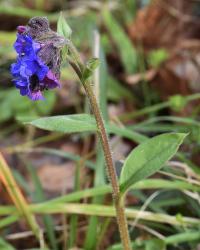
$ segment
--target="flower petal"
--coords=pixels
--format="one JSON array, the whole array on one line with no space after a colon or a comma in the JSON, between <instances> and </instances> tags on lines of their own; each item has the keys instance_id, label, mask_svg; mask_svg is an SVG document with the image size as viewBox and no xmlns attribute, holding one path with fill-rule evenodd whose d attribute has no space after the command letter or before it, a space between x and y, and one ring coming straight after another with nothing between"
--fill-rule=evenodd
<instances>
[{"instance_id":1,"label":"flower petal","mask_svg":"<svg viewBox=\"0 0 200 250\"><path fill-rule=\"evenodd\" d=\"M11 64L11 72L14 77L18 76L20 72L20 66L21 66L18 60L16 63Z\"/></svg>"},{"instance_id":2,"label":"flower petal","mask_svg":"<svg viewBox=\"0 0 200 250\"><path fill-rule=\"evenodd\" d=\"M54 73L50 70L49 70L46 75L43 81L45 85L45 87L46 85L48 89L57 88L55 87L60 87L60 84Z\"/></svg>"},{"instance_id":3,"label":"flower petal","mask_svg":"<svg viewBox=\"0 0 200 250\"><path fill-rule=\"evenodd\" d=\"M20 89L20 93L23 97L24 96L28 94L28 88L26 87L21 87Z\"/></svg>"},{"instance_id":4,"label":"flower petal","mask_svg":"<svg viewBox=\"0 0 200 250\"><path fill-rule=\"evenodd\" d=\"M29 85L28 84L27 79L20 78L18 79L14 79L13 81L15 82L15 86L18 88L24 87Z\"/></svg>"},{"instance_id":5,"label":"flower petal","mask_svg":"<svg viewBox=\"0 0 200 250\"><path fill-rule=\"evenodd\" d=\"M40 100L44 100L44 98L41 92L42 91L38 91L34 92L29 92L28 95L29 98L34 101Z\"/></svg>"},{"instance_id":6,"label":"flower petal","mask_svg":"<svg viewBox=\"0 0 200 250\"><path fill-rule=\"evenodd\" d=\"M16 41L14 44L14 47L18 55L16 62L11 65L11 72L15 79L13 81L15 84L16 88L20 90L20 95L27 95L30 99L34 101L39 100L43 100L44 98L42 92L45 88L49 89L60 87L60 85L58 78L56 76L42 60L38 53L41 48L41 44L33 40L31 36L23 33L27 30L25 26L17 26L18 33ZM33 82L33 77L37 78L37 82Z\"/></svg>"}]
</instances>

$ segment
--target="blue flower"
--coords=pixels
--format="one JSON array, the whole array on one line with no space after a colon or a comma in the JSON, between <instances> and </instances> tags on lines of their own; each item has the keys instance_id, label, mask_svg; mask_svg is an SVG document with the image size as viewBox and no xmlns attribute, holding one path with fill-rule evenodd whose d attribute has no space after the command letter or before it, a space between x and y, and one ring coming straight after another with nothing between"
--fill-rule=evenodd
<instances>
[{"instance_id":1,"label":"blue flower","mask_svg":"<svg viewBox=\"0 0 200 250\"><path fill-rule=\"evenodd\" d=\"M33 40L32 37L24 33L22 28L18 29L17 39L14 45L14 47L18 55L15 63L11 64L11 72L14 78L13 81L17 89L19 89L22 96L28 96L32 100L40 100L44 99L42 92L42 90L55 88L60 86L59 82L55 75L47 65L38 57L38 53L41 49L41 45Z\"/></svg>"}]
</instances>

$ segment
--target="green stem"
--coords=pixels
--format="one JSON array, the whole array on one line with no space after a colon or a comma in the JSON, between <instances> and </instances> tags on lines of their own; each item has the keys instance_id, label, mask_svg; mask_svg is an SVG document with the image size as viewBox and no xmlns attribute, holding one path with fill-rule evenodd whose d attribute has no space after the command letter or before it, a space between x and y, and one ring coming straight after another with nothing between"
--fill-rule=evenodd
<instances>
[{"instance_id":1,"label":"green stem","mask_svg":"<svg viewBox=\"0 0 200 250\"><path fill-rule=\"evenodd\" d=\"M28 207L33 214L55 214L62 213L73 214L93 216L108 217L116 217L116 212L114 207L112 206L93 204L69 203L65 204L61 203L57 203L52 206L45 207L41 204L32 204ZM183 226L188 227L192 227L197 228L200 223L200 219L196 218L183 216L181 219L178 219L177 216L173 216L161 213L155 213L147 211L143 211L134 209L126 208L125 210L126 216L129 220L140 217L142 221L150 221L160 223L166 223L169 225L173 225L183 227ZM7 225L12 223L19 218L13 216L20 216L19 215L19 211L17 211L16 207L12 206L3 206L3 209L1 209L1 215L8 215L10 218L10 223L7 223ZM12 220L10 216L12 216Z\"/></svg>"},{"instance_id":2,"label":"green stem","mask_svg":"<svg viewBox=\"0 0 200 250\"><path fill-rule=\"evenodd\" d=\"M130 243L127 224L124 209L124 205L120 200L120 192L115 168L112 157L109 143L107 135L102 117L97 103L96 98L89 83L85 82L82 82L86 92L92 108L97 124L98 130L98 134L102 144L105 157L107 165L107 170L108 174L112 187L113 195L113 199L116 210L117 215L117 219L119 227L120 234L124 249L131 249L130 247Z\"/></svg>"},{"instance_id":3,"label":"green stem","mask_svg":"<svg viewBox=\"0 0 200 250\"><path fill-rule=\"evenodd\" d=\"M110 182L112 186L113 201L115 206L120 235L124 249L126 250L130 250L131 246L129 236L127 223L125 213L124 204L120 200L120 191L116 172L112 157L110 146L103 119L95 96L89 81L84 80L82 76L83 74L84 65L82 63L79 55L72 43L68 43L68 48L70 52L73 59L75 58L77 60L74 62L69 61L71 65L79 77L80 80L83 85L91 106L91 108L96 120L98 131L98 135L101 141L103 149L107 167L107 171Z\"/></svg>"}]
</instances>

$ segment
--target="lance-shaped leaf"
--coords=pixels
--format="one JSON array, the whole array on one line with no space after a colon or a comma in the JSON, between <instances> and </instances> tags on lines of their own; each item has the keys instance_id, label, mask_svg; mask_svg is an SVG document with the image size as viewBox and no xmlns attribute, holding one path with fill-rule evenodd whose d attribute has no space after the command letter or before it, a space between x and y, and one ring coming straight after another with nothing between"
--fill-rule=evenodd
<instances>
[{"instance_id":1,"label":"lance-shaped leaf","mask_svg":"<svg viewBox=\"0 0 200 250\"><path fill-rule=\"evenodd\" d=\"M57 32L61 35L68 39L71 37L72 31L68 24L67 23L61 11L58 21L57 26Z\"/></svg>"},{"instance_id":2,"label":"lance-shaped leaf","mask_svg":"<svg viewBox=\"0 0 200 250\"><path fill-rule=\"evenodd\" d=\"M43 129L50 131L65 133L89 132L96 132L97 130L96 122L93 116L86 114L75 114L71 115L66 115L47 117L40 118L34 117L24 117L26 116L17 117L18 121L23 122L23 123L32 125L38 128ZM145 136L129 129L125 127L119 127L116 125L107 123L105 124L107 132L111 134L116 134L122 137L124 137L134 141L138 143L140 143L148 139L149 138Z\"/></svg>"},{"instance_id":3,"label":"lance-shaped leaf","mask_svg":"<svg viewBox=\"0 0 200 250\"><path fill-rule=\"evenodd\" d=\"M126 159L123 166L120 178L120 189L122 193L125 193L131 186L137 182L150 176L159 170L164 164L167 161L176 153L180 145L183 141L186 135L182 133L167 133L155 137L148 140L136 147L129 155Z\"/></svg>"},{"instance_id":4,"label":"lance-shaped leaf","mask_svg":"<svg viewBox=\"0 0 200 250\"><path fill-rule=\"evenodd\" d=\"M27 121L24 123L30 124L39 128L51 131L53 131L65 133L87 132L92 132L96 131L96 127L95 120L90 115L84 114L81 114L77 115L67 115L52 117L46 117Z\"/></svg>"}]
</instances>

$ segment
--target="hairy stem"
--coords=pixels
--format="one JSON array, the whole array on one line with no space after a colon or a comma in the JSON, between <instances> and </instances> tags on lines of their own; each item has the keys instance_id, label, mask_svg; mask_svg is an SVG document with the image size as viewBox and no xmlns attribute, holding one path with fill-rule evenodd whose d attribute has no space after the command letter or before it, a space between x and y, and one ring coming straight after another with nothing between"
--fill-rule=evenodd
<instances>
[{"instance_id":1,"label":"hairy stem","mask_svg":"<svg viewBox=\"0 0 200 250\"><path fill-rule=\"evenodd\" d=\"M78 69L84 69L83 63L80 67L80 63L81 61L79 56L78 60L72 63L70 60L71 65L79 77L80 80L84 87L85 91L90 103L92 111L95 117L97 125L98 131L98 135L101 141L103 149L107 167L107 172L110 182L112 186L113 201L116 209L117 220L119 228L120 235L123 246L125 250L129 250L131 249L129 236L127 223L125 214L124 203L121 201L120 196L120 191L116 172L112 157L111 151L107 134L105 128L104 123L98 104L95 96L89 81L85 80L82 76L81 78L83 71ZM71 46L69 45L69 50L72 54L72 58L77 58L78 53L75 51L75 47L70 48ZM75 52L75 57L74 55Z\"/></svg>"}]
</instances>

